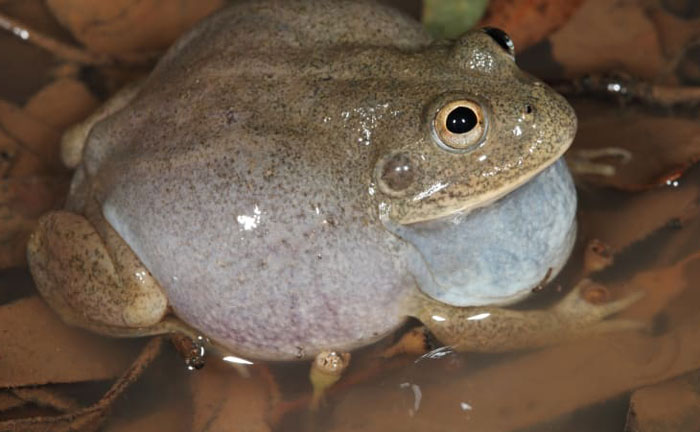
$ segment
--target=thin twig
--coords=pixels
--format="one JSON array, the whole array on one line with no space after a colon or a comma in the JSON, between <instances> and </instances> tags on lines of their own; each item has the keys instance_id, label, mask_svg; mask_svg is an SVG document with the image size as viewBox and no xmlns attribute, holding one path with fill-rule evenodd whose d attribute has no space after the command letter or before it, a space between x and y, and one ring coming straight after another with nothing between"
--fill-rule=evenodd
<instances>
[{"instance_id":1,"label":"thin twig","mask_svg":"<svg viewBox=\"0 0 700 432\"><path fill-rule=\"evenodd\" d=\"M78 402L68 396L64 395L53 389L48 387L43 387L29 388L25 387L11 389L11 391L14 395L27 402L30 402L40 406L49 407L63 413L75 411L82 408Z\"/></svg>"},{"instance_id":2,"label":"thin twig","mask_svg":"<svg viewBox=\"0 0 700 432\"><path fill-rule=\"evenodd\" d=\"M634 101L653 106L670 107L682 105L687 106L695 106L700 105L700 86L672 86L655 84L633 78L625 74L592 74L566 82L554 83L555 89L566 96L593 96L613 98L621 102Z\"/></svg>"},{"instance_id":3,"label":"thin twig","mask_svg":"<svg viewBox=\"0 0 700 432\"><path fill-rule=\"evenodd\" d=\"M106 65L113 64L115 60L108 56L101 54L90 52L64 43L31 28L1 13L0 14L0 28L29 43L46 50L61 59L90 65Z\"/></svg>"},{"instance_id":4,"label":"thin twig","mask_svg":"<svg viewBox=\"0 0 700 432\"><path fill-rule=\"evenodd\" d=\"M139 355L130 366L117 380L98 402L88 407L75 411L57 416L45 416L15 419L0 421L0 432L14 432L18 431L35 432L42 432L50 430L54 432L96 431L106 416L107 411L118 397L134 382L139 378L160 352L163 344L163 337L155 337L146 344Z\"/></svg>"}]
</instances>

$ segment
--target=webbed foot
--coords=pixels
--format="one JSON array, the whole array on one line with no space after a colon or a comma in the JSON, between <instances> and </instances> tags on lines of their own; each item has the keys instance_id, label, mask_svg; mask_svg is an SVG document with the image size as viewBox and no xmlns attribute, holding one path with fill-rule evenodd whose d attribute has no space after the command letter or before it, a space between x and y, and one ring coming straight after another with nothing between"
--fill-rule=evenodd
<instances>
[{"instance_id":1,"label":"webbed foot","mask_svg":"<svg viewBox=\"0 0 700 432\"><path fill-rule=\"evenodd\" d=\"M579 150L567 156L566 160L569 167L573 174L578 175L598 175L608 177L614 176L618 170L616 164L602 162L601 160L607 158L612 158L618 161L618 165L624 165L630 162L632 158L631 152L623 148L613 147L605 147L607 148Z\"/></svg>"},{"instance_id":2,"label":"webbed foot","mask_svg":"<svg viewBox=\"0 0 700 432\"><path fill-rule=\"evenodd\" d=\"M641 298L645 293L639 291L615 301L604 303L590 302L581 294L595 286L591 280L583 280L565 297L558 303L546 310L514 310L495 307L458 307L444 304L422 295L418 300L417 316L438 340L456 350L463 351L498 352L546 346L583 336L613 331L643 328L646 324L639 321L620 319L605 320L610 316L623 310Z\"/></svg>"},{"instance_id":3,"label":"webbed foot","mask_svg":"<svg viewBox=\"0 0 700 432\"><path fill-rule=\"evenodd\" d=\"M313 388L313 392L310 407L310 411L317 411L327 390L338 381L349 364L350 360L350 354L331 351L323 351L317 355L312 364L310 372L310 378Z\"/></svg>"},{"instance_id":4,"label":"webbed foot","mask_svg":"<svg viewBox=\"0 0 700 432\"><path fill-rule=\"evenodd\" d=\"M421 326L412 329L402 335L398 341L382 352L381 356L384 358L390 358L399 355L407 354L412 355L423 355L432 349L431 338L426 327Z\"/></svg>"}]
</instances>

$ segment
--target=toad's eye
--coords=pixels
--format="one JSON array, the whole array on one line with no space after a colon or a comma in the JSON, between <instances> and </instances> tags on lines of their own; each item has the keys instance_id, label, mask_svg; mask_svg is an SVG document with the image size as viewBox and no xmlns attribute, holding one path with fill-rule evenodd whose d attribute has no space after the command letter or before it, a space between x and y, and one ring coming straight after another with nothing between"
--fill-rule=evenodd
<instances>
[{"instance_id":1,"label":"toad's eye","mask_svg":"<svg viewBox=\"0 0 700 432\"><path fill-rule=\"evenodd\" d=\"M438 142L449 150L458 151L463 151L472 149L483 141L485 129L485 120L483 110L477 103L467 100L457 100L449 103L440 108L435 117L433 125L433 129L438 140Z\"/></svg>"},{"instance_id":2,"label":"toad's eye","mask_svg":"<svg viewBox=\"0 0 700 432\"><path fill-rule=\"evenodd\" d=\"M485 27L481 30L487 34L507 52L511 58L515 58L515 51L514 44L512 40L507 33L502 30L498 28L492 27Z\"/></svg>"}]
</instances>

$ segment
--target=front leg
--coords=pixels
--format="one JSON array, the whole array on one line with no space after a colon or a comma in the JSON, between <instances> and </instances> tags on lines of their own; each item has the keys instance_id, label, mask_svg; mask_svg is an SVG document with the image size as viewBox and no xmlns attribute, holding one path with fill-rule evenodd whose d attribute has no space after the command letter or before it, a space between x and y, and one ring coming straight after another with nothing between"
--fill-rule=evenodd
<instances>
[{"instance_id":1,"label":"front leg","mask_svg":"<svg viewBox=\"0 0 700 432\"><path fill-rule=\"evenodd\" d=\"M551 345L578 337L611 331L642 328L642 322L618 319L606 320L604 319L626 308L643 296L643 292L637 292L618 300L602 304L593 304L584 299L580 293L592 282L588 280L582 280L566 297L549 309L543 310L513 310L495 307L458 307L441 303L422 294L413 301L415 315L433 334L439 341L459 351L500 352Z\"/></svg>"}]
</instances>

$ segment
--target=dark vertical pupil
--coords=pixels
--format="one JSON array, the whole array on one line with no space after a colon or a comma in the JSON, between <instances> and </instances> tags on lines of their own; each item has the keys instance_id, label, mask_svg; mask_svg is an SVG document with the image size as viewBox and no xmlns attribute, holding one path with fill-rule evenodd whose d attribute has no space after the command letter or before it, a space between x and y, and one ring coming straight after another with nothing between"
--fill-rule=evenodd
<instances>
[{"instance_id":1,"label":"dark vertical pupil","mask_svg":"<svg viewBox=\"0 0 700 432\"><path fill-rule=\"evenodd\" d=\"M447 118L446 126L449 131L455 134L460 134L468 132L476 126L477 122L476 114L469 108L461 106L451 111Z\"/></svg>"}]
</instances>

